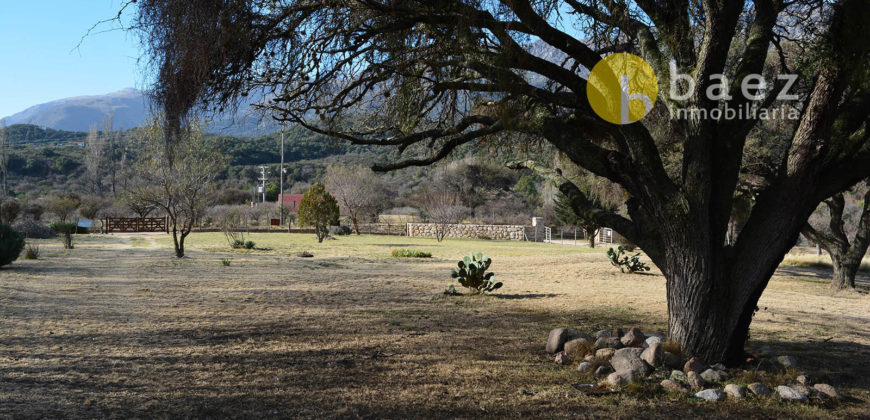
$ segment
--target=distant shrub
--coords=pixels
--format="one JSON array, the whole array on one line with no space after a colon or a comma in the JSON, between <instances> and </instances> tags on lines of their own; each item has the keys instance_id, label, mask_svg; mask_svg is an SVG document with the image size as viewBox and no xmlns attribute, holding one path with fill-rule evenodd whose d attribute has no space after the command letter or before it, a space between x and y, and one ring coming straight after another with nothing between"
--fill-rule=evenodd
<instances>
[{"instance_id":1,"label":"distant shrub","mask_svg":"<svg viewBox=\"0 0 870 420\"><path fill-rule=\"evenodd\" d=\"M339 226L330 226L329 229L329 234L335 236L340 236L349 235L352 233L352 229L348 226L341 225Z\"/></svg>"},{"instance_id":2,"label":"distant shrub","mask_svg":"<svg viewBox=\"0 0 870 420\"><path fill-rule=\"evenodd\" d=\"M8 265L17 259L24 247L25 242L23 236L8 224L0 222L0 266Z\"/></svg>"},{"instance_id":3,"label":"distant shrub","mask_svg":"<svg viewBox=\"0 0 870 420\"><path fill-rule=\"evenodd\" d=\"M38 245L32 244L27 244L24 253L24 258L30 260L34 260L39 258L40 251Z\"/></svg>"},{"instance_id":4,"label":"distant shrub","mask_svg":"<svg viewBox=\"0 0 870 420\"><path fill-rule=\"evenodd\" d=\"M14 198L7 198L0 202L0 222L6 223L11 225L18 217L22 210L22 206L20 202Z\"/></svg>"},{"instance_id":5,"label":"distant shrub","mask_svg":"<svg viewBox=\"0 0 870 420\"><path fill-rule=\"evenodd\" d=\"M628 256L625 251L630 248L624 245L620 245L616 248L610 248L607 252L607 256L613 266L619 268L621 272L630 274L641 271L650 271L650 267L639 260L640 252L632 256Z\"/></svg>"},{"instance_id":6,"label":"distant shrub","mask_svg":"<svg viewBox=\"0 0 870 420\"><path fill-rule=\"evenodd\" d=\"M229 259L222 259L221 262L222 266L230 266L231 264L231 260Z\"/></svg>"},{"instance_id":7,"label":"distant shrub","mask_svg":"<svg viewBox=\"0 0 870 420\"><path fill-rule=\"evenodd\" d=\"M241 240L233 240L231 243L231 247L234 249L240 249L245 247L245 242Z\"/></svg>"},{"instance_id":8,"label":"distant shrub","mask_svg":"<svg viewBox=\"0 0 870 420\"><path fill-rule=\"evenodd\" d=\"M249 250L254 248L255 247L255 243L254 242L249 240L244 243L244 248Z\"/></svg>"},{"instance_id":9,"label":"distant shrub","mask_svg":"<svg viewBox=\"0 0 870 420\"><path fill-rule=\"evenodd\" d=\"M38 239L48 239L56 237L57 233L47 226L33 219L26 219L14 225L16 230L27 238Z\"/></svg>"},{"instance_id":10,"label":"distant shrub","mask_svg":"<svg viewBox=\"0 0 870 420\"><path fill-rule=\"evenodd\" d=\"M72 236L78 229L76 223L62 222L56 222L49 226L54 231L62 235L63 239L64 249L73 249L73 245Z\"/></svg>"},{"instance_id":11,"label":"distant shrub","mask_svg":"<svg viewBox=\"0 0 870 420\"><path fill-rule=\"evenodd\" d=\"M392 257L405 258L430 258L432 255L428 252L418 250L406 249L395 249L391 252Z\"/></svg>"},{"instance_id":12,"label":"distant shrub","mask_svg":"<svg viewBox=\"0 0 870 420\"><path fill-rule=\"evenodd\" d=\"M461 285L472 290L475 293L484 293L493 291L503 286L502 282L495 282L493 278L495 273L485 271L490 267L492 260L481 253L473 254L473 253L457 263L458 267L451 270L451 277L456 278Z\"/></svg>"}]
</instances>

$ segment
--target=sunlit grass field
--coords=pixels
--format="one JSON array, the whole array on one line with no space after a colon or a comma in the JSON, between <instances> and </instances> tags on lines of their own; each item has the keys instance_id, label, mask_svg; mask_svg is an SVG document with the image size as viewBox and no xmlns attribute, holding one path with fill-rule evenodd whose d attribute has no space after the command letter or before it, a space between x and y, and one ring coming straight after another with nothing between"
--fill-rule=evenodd
<instances>
[{"instance_id":1,"label":"sunlit grass field","mask_svg":"<svg viewBox=\"0 0 870 420\"><path fill-rule=\"evenodd\" d=\"M831 293L826 284L831 272L811 267L783 266L771 282L753 322L751 346L766 346L795 357L809 376L839 385L848 400L832 406L792 404L768 398L707 404L659 391L656 378L622 393L590 398L574 390L570 385L595 379L556 365L543 349L550 328L569 326L587 331L636 326L648 332L667 333L665 282L657 268L646 274L624 275L609 264L601 248L521 242L416 238L368 235L341 236L318 244L313 234L261 233L245 236L256 243L255 250L231 249L222 233L195 233L187 239L188 258L172 258L171 237L165 234L76 236L74 250L62 250L59 239L37 241L43 250L39 260L20 260L0 272L0 417L82 417L411 418L478 417L613 418L694 417L743 418L859 418L869 412L870 298L866 293ZM505 286L491 296L444 296L450 269L468 252L481 252L494 259L491 269ZM397 248L431 252L432 258L395 258L390 253ZM313 258L296 257L306 250Z\"/></svg>"}]
</instances>

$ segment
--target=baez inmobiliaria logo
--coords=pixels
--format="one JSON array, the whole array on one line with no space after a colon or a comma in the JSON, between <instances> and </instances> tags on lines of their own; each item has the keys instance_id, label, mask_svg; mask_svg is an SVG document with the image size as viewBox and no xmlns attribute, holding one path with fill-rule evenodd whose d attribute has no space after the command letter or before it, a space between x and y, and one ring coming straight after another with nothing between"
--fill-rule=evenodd
<instances>
[{"instance_id":1,"label":"baez inmobiliaria logo","mask_svg":"<svg viewBox=\"0 0 870 420\"><path fill-rule=\"evenodd\" d=\"M587 97L594 112L606 121L618 125L631 124L645 117L652 109L659 91L658 79L651 66L644 60L636 55L625 53L616 53L603 58L592 69L587 80ZM752 101L760 101L765 95L767 84L763 76L755 74L744 78L740 91L749 101L737 108L729 107L727 102L723 102L723 106L711 109L699 108L679 108L670 110L672 119L685 119L698 120L707 119L718 120L751 119L768 120L784 118L794 120L800 118L797 108L784 106L772 109L760 108ZM672 61L669 68L671 77L669 96L674 101L683 101L689 99L694 93L694 80L688 75L680 74ZM726 101L732 99L726 77L721 74L713 74L710 79L718 82L709 86L706 91L707 98L713 101ZM786 83L775 99L781 101L796 101L799 95L788 93L798 77L795 75L783 74L777 77ZM687 88L681 93L677 84L682 81Z\"/></svg>"}]
</instances>

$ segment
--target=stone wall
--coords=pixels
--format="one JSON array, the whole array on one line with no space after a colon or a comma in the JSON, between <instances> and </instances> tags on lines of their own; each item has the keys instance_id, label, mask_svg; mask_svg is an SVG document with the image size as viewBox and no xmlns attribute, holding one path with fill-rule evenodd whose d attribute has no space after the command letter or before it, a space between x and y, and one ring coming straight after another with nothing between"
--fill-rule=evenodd
<instances>
[{"instance_id":1,"label":"stone wall","mask_svg":"<svg viewBox=\"0 0 870 420\"><path fill-rule=\"evenodd\" d=\"M467 224L451 224L446 226L447 232L445 236L453 238L483 238L505 240L524 240L524 226L516 225L489 225ZM412 237L435 237L436 228L436 224L428 223L408 223L407 226L408 235Z\"/></svg>"}]
</instances>

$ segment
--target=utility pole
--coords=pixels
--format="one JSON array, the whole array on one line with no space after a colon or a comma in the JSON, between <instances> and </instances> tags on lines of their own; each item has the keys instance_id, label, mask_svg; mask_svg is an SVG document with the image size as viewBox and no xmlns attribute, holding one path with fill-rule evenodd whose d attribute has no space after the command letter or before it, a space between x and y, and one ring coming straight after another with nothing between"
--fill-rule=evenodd
<instances>
[{"instance_id":1,"label":"utility pole","mask_svg":"<svg viewBox=\"0 0 870 420\"><path fill-rule=\"evenodd\" d=\"M281 132L281 145L280 154L279 185L279 213L280 223L282 227L284 224L284 192L283 181L285 172L284 165L284 126L282 123Z\"/></svg>"},{"instance_id":2,"label":"utility pole","mask_svg":"<svg viewBox=\"0 0 870 420\"><path fill-rule=\"evenodd\" d=\"M259 179L260 182L261 180L262 201L264 204L266 201L266 182L268 178L267 175L267 168L264 164L260 166L261 171L261 175Z\"/></svg>"}]
</instances>

